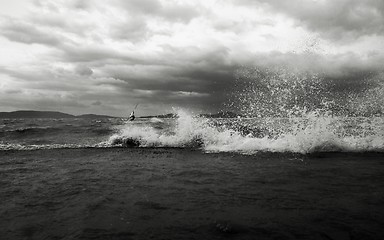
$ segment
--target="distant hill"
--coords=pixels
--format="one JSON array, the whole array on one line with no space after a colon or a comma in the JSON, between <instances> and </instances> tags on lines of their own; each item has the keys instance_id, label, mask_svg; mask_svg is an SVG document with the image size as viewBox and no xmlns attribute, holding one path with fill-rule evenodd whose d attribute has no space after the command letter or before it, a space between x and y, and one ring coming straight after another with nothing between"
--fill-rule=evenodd
<instances>
[{"instance_id":1,"label":"distant hill","mask_svg":"<svg viewBox=\"0 0 384 240\"><path fill-rule=\"evenodd\" d=\"M118 117L107 116L109 115L104 115L88 114L85 114L76 116L78 118L88 118L92 119L105 118L116 118Z\"/></svg>"},{"instance_id":2,"label":"distant hill","mask_svg":"<svg viewBox=\"0 0 384 240\"><path fill-rule=\"evenodd\" d=\"M71 118L75 117L74 115L53 111L31 111L21 110L23 111L5 112L0 112L0 118Z\"/></svg>"},{"instance_id":3,"label":"distant hill","mask_svg":"<svg viewBox=\"0 0 384 240\"><path fill-rule=\"evenodd\" d=\"M77 116L60 112L54 111L38 111L20 110L22 111L4 112L0 112L0 118L115 118L113 117L104 115L88 114L81 115Z\"/></svg>"}]
</instances>

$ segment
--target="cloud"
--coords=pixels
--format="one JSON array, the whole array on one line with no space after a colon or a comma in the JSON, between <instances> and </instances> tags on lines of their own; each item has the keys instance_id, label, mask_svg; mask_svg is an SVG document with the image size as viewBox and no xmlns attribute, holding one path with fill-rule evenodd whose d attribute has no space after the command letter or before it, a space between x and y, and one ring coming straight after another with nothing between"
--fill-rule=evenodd
<instances>
[{"instance_id":1,"label":"cloud","mask_svg":"<svg viewBox=\"0 0 384 240\"><path fill-rule=\"evenodd\" d=\"M259 0L255 1L245 0L241 0L241 4L250 5L269 6L273 11L276 10L280 12L296 19L296 24L300 26L304 26L315 32L319 32L322 36L336 40L338 39L351 41L357 37L368 35L384 34L384 1L370 0L363 1L355 0L312 0L314 1L300 0L287 1L281 0Z\"/></svg>"},{"instance_id":2,"label":"cloud","mask_svg":"<svg viewBox=\"0 0 384 240\"><path fill-rule=\"evenodd\" d=\"M149 15L153 17L157 17L169 21L174 21L189 22L194 18L199 16L199 12L195 5L188 4L187 2L173 1L146 0L129 0L131 1L120 0L119 2L122 7L128 12L135 15L138 14L142 14Z\"/></svg>"},{"instance_id":3,"label":"cloud","mask_svg":"<svg viewBox=\"0 0 384 240\"><path fill-rule=\"evenodd\" d=\"M119 22L115 23L111 25L111 29L110 32L111 36L115 39L124 40L130 41L134 43L139 41L143 41L147 39L149 37L150 31L148 28L146 21L142 18L138 17L132 17Z\"/></svg>"},{"instance_id":4,"label":"cloud","mask_svg":"<svg viewBox=\"0 0 384 240\"><path fill-rule=\"evenodd\" d=\"M0 33L9 40L29 44L40 44L52 46L56 46L60 44L60 40L57 36L44 31L32 24L11 19L2 19L0 27Z\"/></svg>"},{"instance_id":5,"label":"cloud","mask_svg":"<svg viewBox=\"0 0 384 240\"><path fill-rule=\"evenodd\" d=\"M358 93L371 86L368 80L381 71L384 58L382 17L383 13L383 3L376 1L339 0L335 1L326 0L310 1L299 0L289 1L274 0L206 1L147 0L75 1L60 0L55 1L37 1L30 14L24 16L2 17L0 25L1 39L16 50L26 49L30 60L20 64L6 64L0 67L0 73L8 79L2 92L6 94L2 98L16 99L14 103L10 100L6 104L19 108L24 100L27 106L43 102L42 106L49 106L49 101L42 100L45 94L47 99L62 99L52 102L51 108L62 103L75 113L84 112L81 107L88 107L93 111L104 111L118 116L123 108L141 102L146 110L161 113L175 105L212 111L220 110L237 83L235 74L240 68L277 69L287 68L294 74L311 73L320 75L324 81L328 81L329 91L341 95L344 89ZM23 89L23 94L15 98L19 89Z\"/></svg>"},{"instance_id":6,"label":"cloud","mask_svg":"<svg viewBox=\"0 0 384 240\"><path fill-rule=\"evenodd\" d=\"M84 76L89 76L93 74L93 70L92 69L88 67L83 65L80 65L76 67L75 70L77 74Z\"/></svg>"},{"instance_id":7,"label":"cloud","mask_svg":"<svg viewBox=\"0 0 384 240\"><path fill-rule=\"evenodd\" d=\"M102 102L100 101L96 101L91 104L94 106L101 106L102 104Z\"/></svg>"},{"instance_id":8,"label":"cloud","mask_svg":"<svg viewBox=\"0 0 384 240\"><path fill-rule=\"evenodd\" d=\"M138 0L126 1L122 0L119 2L121 6L125 7L128 11L137 12L148 14L155 14L161 11L162 7L160 2L157 0Z\"/></svg>"}]
</instances>

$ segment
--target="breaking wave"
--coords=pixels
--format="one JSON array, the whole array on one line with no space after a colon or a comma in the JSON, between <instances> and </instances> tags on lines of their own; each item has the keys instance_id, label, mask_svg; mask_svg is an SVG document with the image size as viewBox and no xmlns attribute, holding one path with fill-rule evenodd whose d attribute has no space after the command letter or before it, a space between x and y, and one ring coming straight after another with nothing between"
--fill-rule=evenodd
<instances>
[{"instance_id":1,"label":"breaking wave","mask_svg":"<svg viewBox=\"0 0 384 240\"><path fill-rule=\"evenodd\" d=\"M351 118L327 117L308 114L306 118L301 117L292 119L280 118L258 119L254 118L236 119L210 119L195 117L184 111L178 111L174 128L170 131L163 131L155 128L150 125L141 125L128 123L117 133L110 137L104 146L141 147L164 147L199 148L208 152L236 152L248 154L253 154L257 152L292 152L305 154L315 152L351 152L384 151L384 118L376 118L369 120L365 118Z\"/></svg>"},{"instance_id":2,"label":"breaking wave","mask_svg":"<svg viewBox=\"0 0 384 240\"><path fill-rule=\"evenodd\" d=\"M52 134L33 135L26 137L13 136L7 141L0 141L0 150L26 150L72 148L101 148L132 147L151 148L162 147L199 149L206 152L235 152L245 154L253 154L259 152L290 152L304 154L318 152L351 152L384 151L384 117L346 117L319 115L319 113L309 113L304 116L287 118L280 117L258 118L244 118L217 119L197 117L183 110L178 110L176 119L164 119L154 121L149 119L110 125L110 128L104 126L100 129L106 129L102 136L93 134L99 127L95 126L95 129L67 135L59 135L54 139Z\"/></svg>"},{"instance_id":3,"label":"breaking wave","mask_svg":"<svg viewBox=\"0 0 384 240\"><path fill-rule=\"evenodd\" d=\"M198 117L193 117L185 111L179 110L175 125L168 131L148 125L128 124L117 133L110 137L108 144L131 147L198 147L208 152L238 152L248 154L252 154L256 152L292 152L296 153L329 152L351 152L384 151L384 135L383 100L382 95L384 87L382 75L378 74L362 78L356 88L318 74L280 67L275 69L245 68L237 71L237 85L226 107L240 113L238 118L228 119L210 119ZM340 94L335 93L334 88L339 89Z\"/></svg>"}]
</instances>

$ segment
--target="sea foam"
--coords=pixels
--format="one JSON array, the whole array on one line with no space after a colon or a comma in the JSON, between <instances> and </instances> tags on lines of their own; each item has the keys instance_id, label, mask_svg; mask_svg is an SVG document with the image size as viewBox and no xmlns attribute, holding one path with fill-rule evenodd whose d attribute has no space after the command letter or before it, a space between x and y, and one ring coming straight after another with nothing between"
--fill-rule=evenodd
<instances>
[{"instance_id":1,"label":"sea foam","mask_svg":"<svg viewBox=\"0 0 384 240\"><path fill-rule=\"evenodd\" d=\"M173 128L166 131L156 129L150 125L140 125L129 123L123 126L119 132L111 136L108 142L111 146L150 147L197 147L208 152L236 152L248 154L259 152L285 152L308 153L322 151L330 152L339 151L349 152L366 151L384 151L383 118L377 118L368 125L365 118L346 118L327 116L318 116L314 114L309 114L305 117L287 119L275 118L268 118L269 122L261 123L260 119L247 119L243 121L238 119L209 119L193 116L185 111L179 110L177 114L176 122ZM226 122L237 121L237 126L244 123L243 127L252 129L245 134L232 124L224 124L216 125L219 121ZM261 132L260 128L254 127L258 122L262 128L265 134L253 134L255 129ZM279 131L275 131L276 122L284 122L284 126L280 126ZM354 128L359 128L359 131L354 131Z\"/></svg>"}]
</instances>

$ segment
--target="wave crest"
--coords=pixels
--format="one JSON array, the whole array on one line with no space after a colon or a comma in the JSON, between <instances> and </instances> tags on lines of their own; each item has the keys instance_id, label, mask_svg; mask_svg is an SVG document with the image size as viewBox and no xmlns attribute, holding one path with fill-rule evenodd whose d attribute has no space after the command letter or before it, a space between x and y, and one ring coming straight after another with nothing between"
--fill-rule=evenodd
<instances>
[{"instance_id":1,"label":"wave crest","mask_svg":"<svg viewBox=\"0 0 384 240\"><path fill-rule=\"evenodd\" d=\"M111 146L136 147L168 147L199 148L209 152L238 152L248 154L259 152L293 152L302 154L316 152L346 152L369 151L384 151L383 118L377 118L374 122L375 126L367 125L365 119L343 119L339 117L320 116L308 114L306 118L284 119L269 119L263 122L253 119L245 119L215 120L193 117L185 111L178 111L175 126L169 131L160 130L149 125L140 125L132 123L128 123L117 133L111 136L107 144ZM358 134L353 130L359 128Z\"/></svg>"}]
</instances>

